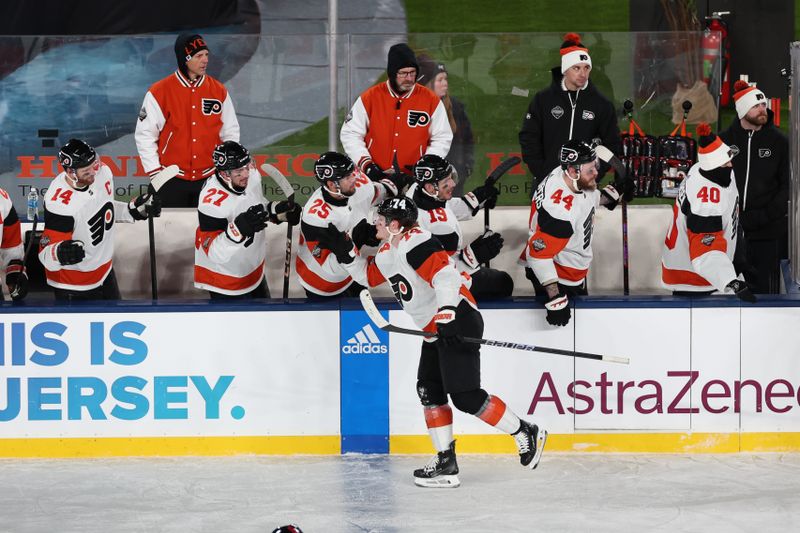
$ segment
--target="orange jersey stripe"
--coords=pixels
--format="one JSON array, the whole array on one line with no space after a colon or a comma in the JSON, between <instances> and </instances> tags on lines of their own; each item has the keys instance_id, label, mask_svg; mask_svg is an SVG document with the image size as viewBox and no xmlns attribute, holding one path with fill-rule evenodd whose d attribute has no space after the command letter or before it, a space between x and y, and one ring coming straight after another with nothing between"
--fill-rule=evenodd
<instances>
[{"instance_id":1,"label":"orange jersey stripe","mask_svg":"<svg viewBox=\"0 0 800 533\"><path fill-rule=\"evenodd\" d=\"M662 265L662 281L668 285L688 285L702 287L712 287L706 279L694 272L684 270L670 269Z\"/></svg>"},{"instance_id":2,"label":"orange jersey stripe","mask_svg":"<svg viewBox=\"0 0 800 533\"><path fill-rule=\"evenodd\" d=\"M0 242L0 248L9 248L17 246L21 244L21 230L19 220L9 226L3 228L2 244Z\"/></svg>"},{"instance_id":3,"label":"orange jersey stripe","mask_svg":"<svg viewBox=\"0 0 800 533\"><path fill-rule=\"evenodd\" d=\"M46 276L48 280L64 285L85 286L96 284L102 280L111 268L112 264L110 260L92 271L83 272L85 271L72 270L64 268L57 271L45 270Z\"/></svg>"},{"instance_id":4,"label":"orange jersey stripe","mask_svg":"<svg viewBox=\"0 0 800 533\"><path fill-rule=\"evenodd\" d=\"M300 257L296 257L296 272L307 284L313 287L323 294L336 294L346 288L352 282L352 278L348 276L347 278L339 282L330 282L325 280L309 269Z\"/></svg>"},{"instance_id":5,"label":"orange jersey stripe","mask_svg":"<svg viewBox=\"0 0 800 533\"><path fill-rule=\"evenodd\" d=\"M194 277L196 282L212 286L221 289L232 291L245 289L257 284L263 275L263 261L254 271L242 277L237 277L219 273L198 265L194 266Z\"/></svg>"},{"instance_id":6,"label":"orange jersey stripe","mask_svg":"<svg viewBox=\"0 0 800 533\"><path fill-rule=\"evenodd\" d=\"M588 273L588 269L579 269L566 266L560 264L554 261L554 265L559 279L570 281L580 281L584 279Z\"/></svg>"},{"instance_id":7,"label":"orange jersey stripe","mask_svg":"<svg viewBox=\"0 0 800 533\"><path fill-rule=\"evenodd\" d=\"M716 250L725 253L727 252L727 243L722 231L710 233L695 233L687 229L687 236L689 240L689 255L691 260L695 259L708 252ZM708 241L712 241L707 243L702 241Z\"/></svg>"},{"instance_id":8,"label":"orange jersey stripe","mask_svg":"<svg viewBox=\"0 0 800 533\"><path fill-rule=\"evenodd\" d=\"M449 255L443 250L432 253L416 270L418 275L432 286L432 280L436 273L449 264Z\"/></svg>"},{"instance_id":9,"label":"orange jersey stripe","mask_svg":"<svg viewBox=\"0 0 800 533\"><path fill-rule=\"evenodd\" d=\"M543 231L537 225L537 230L534 234L528 241L528 255L533 258L540 259L547 259L552 258L565 248L569 241L569 238L559 238L548 234Z\"/></svg>"}]
</instances>

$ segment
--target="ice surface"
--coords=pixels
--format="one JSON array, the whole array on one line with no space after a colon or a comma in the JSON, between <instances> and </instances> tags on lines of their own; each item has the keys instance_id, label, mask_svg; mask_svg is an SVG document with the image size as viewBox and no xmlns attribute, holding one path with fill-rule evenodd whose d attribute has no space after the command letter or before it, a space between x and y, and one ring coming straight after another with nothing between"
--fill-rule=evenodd
<instances>
[{"instance_id":1,"label":"ice surface","mask_svg":"<svg viewBox=\"0 0 800 533\"><path fill-rule=\"evenodd\" d=\"M462 487L455 489L426 489L414 487L410 472L424 464L429 457L366 455L305 457L147 458L76 460L0 460L0 531L26 532L193 531L271 532L276 526L295 522L307 533L453 531L459 532L540 531L704 531L746 532L792 531L800 525L800 454L726 455L637 455L545 454L537 471L522 468L512 456L460 455Z\"/></svg>"}]
</instances>

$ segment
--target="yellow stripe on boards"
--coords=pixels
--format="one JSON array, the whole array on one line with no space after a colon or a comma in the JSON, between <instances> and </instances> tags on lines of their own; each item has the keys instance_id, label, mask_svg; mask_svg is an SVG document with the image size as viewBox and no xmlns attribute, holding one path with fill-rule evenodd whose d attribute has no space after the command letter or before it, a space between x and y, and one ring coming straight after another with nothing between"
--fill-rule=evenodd
<instances>
[{"instance_id":1,"label":"yellow stripe on boards","mask_svg":"<svg viewBox=\"0 0 800 533\"><path fill-rule=\"evenodd\" d=\"M222 456L246 454L267 455L328 455L341 453L340 436L268 436L246 437L160 437L126 438L72 438L56 439L50 438L0 439L0 457L71 458L142 456Z\"/></svg>"},{"instance_id":2,"label":"yellow stripe on boards","mask_svg":"<svg viewBox=\"0 0 800 533\"><path fill-rule=\"evenodd\" d=\"M545 451L554 452L633 453L726 453L749 452L800 452L800 433L683 433L597 433L549 434ZM516 445L508 435L494 434L490 435L456 435L458 453L509 454L516 453ZM398 435L390 437L390 454L428 454L434 451L427 435Z\"/></svg>"}]
</instances>

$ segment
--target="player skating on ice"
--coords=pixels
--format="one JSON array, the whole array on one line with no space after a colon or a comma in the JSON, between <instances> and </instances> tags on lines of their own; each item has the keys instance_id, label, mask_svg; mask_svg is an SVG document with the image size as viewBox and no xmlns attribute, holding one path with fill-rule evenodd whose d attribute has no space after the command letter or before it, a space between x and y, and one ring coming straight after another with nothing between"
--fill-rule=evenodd
<instances>
[{"instance_id":1,"label":"player skating on ice","mask_svg":"<svg viewBox=\"0 0 800 533\"><path fill-rule=\"evenodd\" d=\"M463 342L463 335L482 336L484 326L482 317L465 281L438 240L428 231L419 227L417 220L418 210L412 199L406 197L384 200L378 207L376 221L377 237L382 241L375 256L365 257L359 255L348 235L330 228L331 238L327 239L337 257L358 284L374 287L388 281L399 303L421 329L437 334L438 338L423 340L417 378L417 392L422 403L426 424L437 454L426 466L414 472L414 482L421 487L452 488L460 486L453 434L452 411L448 401L448 395L454 406L513 436L517 445L522 465L536 469L546 440L547 432L536 425L519 419L499 397L487 393L480 385L480 345Z\"/></svg>"}]
</instances>

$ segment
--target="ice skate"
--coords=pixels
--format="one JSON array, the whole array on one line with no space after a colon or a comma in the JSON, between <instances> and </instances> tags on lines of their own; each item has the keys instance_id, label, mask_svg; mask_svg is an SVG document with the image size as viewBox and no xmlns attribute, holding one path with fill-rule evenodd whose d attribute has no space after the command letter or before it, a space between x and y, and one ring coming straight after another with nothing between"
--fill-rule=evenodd
<instances>
[{"instance_id":1,"label":"ice skate","mask_svg":"<svg viewBox=\"0 0 800 533\"><path fill-rule=\"evenodd\" d=\"M460 481L457 475L459 471L456 459L455 448L455 441L452 441L448 450L440 452L430 460L426 466L420 469L414 470L414 481L417 486L432 488L455 488L460 486Z\"/></svg>"},{"instance_id":2,"label":"ice skate","mask_svg":"<svg viewBox=\"0 0 800 533\"><path fill-rule=\"evenodd\" d=\"M522 465L534 469L538 466L545 444L547 436L547 431L534 424L530 424L524 420L520 420L521 426L519 430L512 435L517 443L520 457L520 461Z\"/></svg>"}]
</instances>

